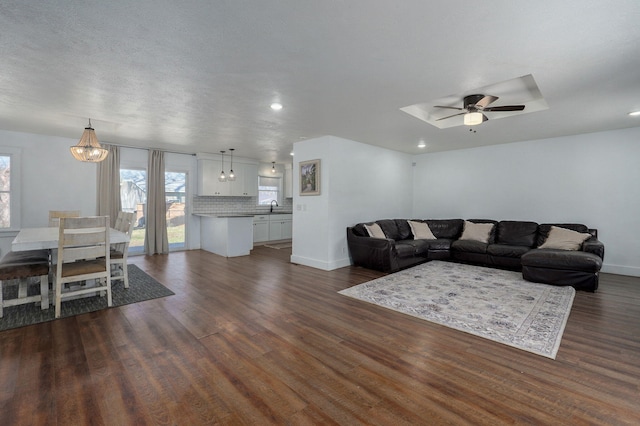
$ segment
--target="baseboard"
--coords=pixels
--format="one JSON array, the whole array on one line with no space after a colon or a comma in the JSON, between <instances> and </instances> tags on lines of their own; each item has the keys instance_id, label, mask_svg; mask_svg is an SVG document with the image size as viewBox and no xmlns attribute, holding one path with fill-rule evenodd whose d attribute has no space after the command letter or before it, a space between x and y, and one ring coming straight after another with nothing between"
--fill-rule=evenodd
<instances>
[{"instance_id":1,"label":"baseboard","mask_svg":"<svg viewBox=\"0 0 640 426\"><path fill-rule=\"evenodd\" d=\"M628 276L633 276L640 277L640 267L634 267L628 266L607 264L603 264L601 272Z\"/></svg>"},{"instance_id":2,"label":"baseboard","mask_svg":"<svg viewBox=\"0 0 640 426\"><path fill-rule=\"evenodd\" d=\"M344 267L349 266L351 263L349 258L345 258L336 260L330 262L324 261L320 261L316 259L307 258L295 255L290 256L290 261L293 263L311 267L328 271Z\"/></svg>"}]
</instances>

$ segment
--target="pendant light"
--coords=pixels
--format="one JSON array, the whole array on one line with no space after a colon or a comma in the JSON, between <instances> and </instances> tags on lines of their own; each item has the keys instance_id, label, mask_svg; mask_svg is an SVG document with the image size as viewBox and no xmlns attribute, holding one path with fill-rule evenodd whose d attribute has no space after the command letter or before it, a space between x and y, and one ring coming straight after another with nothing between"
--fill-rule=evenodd
<instances>
[{"instance_id":1,"label":"pendant light","mask_svg":"<svg viewBox=\"0 0 640 426\"><path fill-rule=\"evenodd\" d=\"M84 131L78 143L70 148L70 150L74 158L83 162L99 162L104 160L108 154L108 149L102 148L95 133L95 131L91 126L90 118L89 123L87 127L85 127Z\"/></svg>"},{"instance_id":2,"label":"pendant light","mask_svg":"<svg viewBox=\"0 0 640 426\"><path fill-rule=\"evenodd\" d=\"M221 152L222 162L222 170L218 179L221 182L226 182L227 180L227 178L224 171L224 153L227 151L219 151Z\"/></svg>"},{"instance_id":3,"label":"pendant light","mask_svg":"<svg viewBox=\"0 0 640 426\"><path fill-rule=\"evenodd\" d=\"M271 173L275 174L276 173L275 162L272 162L272 166Z\"/></svg>"},{"instance_id":4,"label":"pendant light","mask_svg":"<svg viewBox=\"0 0 640 426\"><path fill-rule=\"evenodd\" d=\"M235 181L236 179L235 172L234 174L233 167L233 153L234 149L230 148L232 149L229 149L231 158L231 166L230 171L228 177L228 181Z\"/></svg>"}]
</instances>

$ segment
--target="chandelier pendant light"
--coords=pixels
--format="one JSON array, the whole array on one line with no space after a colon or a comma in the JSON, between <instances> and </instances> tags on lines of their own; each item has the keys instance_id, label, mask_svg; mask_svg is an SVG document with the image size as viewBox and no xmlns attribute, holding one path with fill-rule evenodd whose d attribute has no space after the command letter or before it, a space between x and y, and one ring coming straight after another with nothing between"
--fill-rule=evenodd
<instances>
[{"instance_id":1,"label":"chandelier pendant light","mask_svg":"<svg viewBox=\"0 0 640 426\"><path fill-rule=\"evenodd\" d=\"M224 153L227 151L219 151L221 152L222 162L222 170L218 179L221 182L226 182L227 180L227 178L224 171Z\"/></svg>"},{"instance_id":2,"label":"chandelier pendant light","mask_svg":"<svg viewBox=\"0 0 640 426\"><path fill-rule=\"evenodd\" d=\"M275 174L276 173L275 162L272 162L272 166L271 173Z\"/></svg>"},{"instance_id":3,"label":"chandelier pendant light","mask_svg":"<svg viewBox=\"0 0 640 426\"><path fill-rule=\"evenodd\" d=\"M91 122L89 118L89 123L87 127L85 127L84 131L78 143L70 148L70 150L74 158L83 162L101 162L108 156L108 150L102 147L99 142L94 130L91 126Z\"/></svg>"},{"instance_id":4,"label":"chandelier pendant light","mask_svg":"<svg viewBox=\"0 0 640 426\"><path fill-rule=\"evenodd\" d=\"M233 153L234 149L232 147L230 150L229 148L231 159L231 163L230 170L228 176L228 181L235 181L236 179L235 172L234 174L233 167Z\"/></svg>"}]
</instances>

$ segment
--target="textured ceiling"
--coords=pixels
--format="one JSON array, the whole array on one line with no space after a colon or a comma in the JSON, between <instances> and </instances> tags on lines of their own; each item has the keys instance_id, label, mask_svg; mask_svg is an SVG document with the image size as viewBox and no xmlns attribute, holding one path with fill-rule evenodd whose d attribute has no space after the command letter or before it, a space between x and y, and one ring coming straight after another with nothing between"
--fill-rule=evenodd
<instances>
[{"instance_id":1,"label":"textured ceiling","mask_svg":"<svg viewBox=\"0 0 640 426\"><path fill-rule=\"evenodd\" d=\"M430 152L639 126L640 117L628 117L627 112L640 109L640 1L597 0L524 2L509 0L492 2L404 0L308 0L184 1L156 0L67 1L3 0L0 4L0 129L79 138L89 116L101 141L193 153L235 148L237 155L265 161L287 162L294 142L328 134L410 153L419 153L418 141L424 139ZM485 122L473 133L463 126L440 129L403 112L400 108L458 94L472 94L475 89L532 74L549 109ZM275 100L285 104L278 113L268 107Z\"/></svg>"}]
</instances>

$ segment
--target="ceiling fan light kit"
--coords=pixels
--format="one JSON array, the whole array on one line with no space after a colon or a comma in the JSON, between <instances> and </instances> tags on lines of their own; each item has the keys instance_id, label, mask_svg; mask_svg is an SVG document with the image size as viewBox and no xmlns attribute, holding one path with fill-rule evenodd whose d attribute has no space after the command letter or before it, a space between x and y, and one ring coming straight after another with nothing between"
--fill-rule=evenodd
<instances>
[{"instance_id":1,"label":"ceiling fan light kit","mask_svg":"<svg viewBox=\"0 0 640 426\"><path fill-rule=\"evenodd\" d=\"M484 120L484 118L485 118L483 114L479 112L469 112L464 115L464 124L470 126L481 124Z\"/></svg>"}]
</instances>

